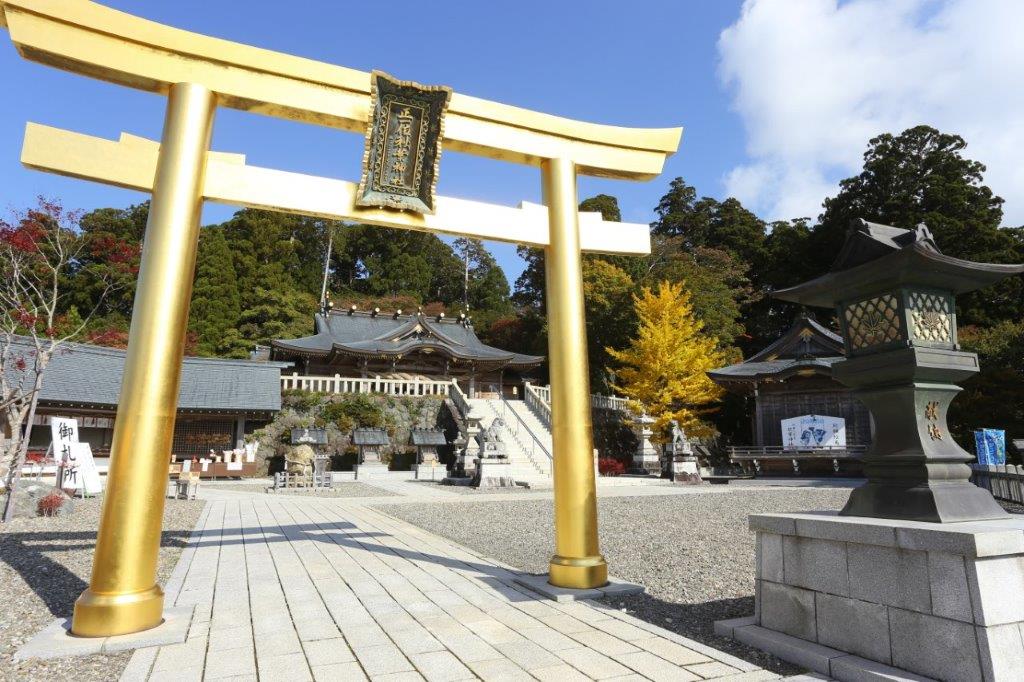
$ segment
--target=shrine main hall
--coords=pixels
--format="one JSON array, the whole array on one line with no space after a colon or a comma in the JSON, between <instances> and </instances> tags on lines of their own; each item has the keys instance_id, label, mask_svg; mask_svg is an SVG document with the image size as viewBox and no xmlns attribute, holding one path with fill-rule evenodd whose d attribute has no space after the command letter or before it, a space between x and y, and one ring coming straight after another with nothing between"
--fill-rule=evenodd
<instances>
[{"instance_id":1,"label":"shrine main hall","mask_svg":"<svg viewBox=\"0 0 1024 682\"><path fill-rule=\"evenodd\" d=\"M303 338L273 340L269 349L262 349L262 354L273 360L289 362L305 375L362 377L448 379L457 379L471 398L484 394L514 395L523 381L532 379L544 356L525 355L489 346L479 339L468 316L447 317L442 313L429 315L421 310L409 314L399 310L388 313L375 308L366 312L353 307L343 310L327 308L314 316L314 334Z\"/></svg>"}]
</instances>

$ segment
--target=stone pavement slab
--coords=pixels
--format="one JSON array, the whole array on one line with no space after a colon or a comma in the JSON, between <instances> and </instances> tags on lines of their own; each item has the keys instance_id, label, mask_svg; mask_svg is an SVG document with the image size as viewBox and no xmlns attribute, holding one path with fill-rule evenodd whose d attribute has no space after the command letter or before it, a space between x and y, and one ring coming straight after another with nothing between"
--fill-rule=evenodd
<instances>
[{"instance_id":1,"label":"stone pavement slab","mask_svg":"<svg viewBox=\"0 0 1024 682\"><path fill-rule=\"evenodd\" d=\"M317 499L236 493L213 496L167 590L167 606L193 610L186 638L179 644L137 650L122 680L184 679L337 680L453 680L698 679L730 678L750 673L753 680L778 677L746 662L637 619L595 600L551 601L516 583L524 574L367 506L367 501L348 498Z\"/></svg>"}]
</instances>

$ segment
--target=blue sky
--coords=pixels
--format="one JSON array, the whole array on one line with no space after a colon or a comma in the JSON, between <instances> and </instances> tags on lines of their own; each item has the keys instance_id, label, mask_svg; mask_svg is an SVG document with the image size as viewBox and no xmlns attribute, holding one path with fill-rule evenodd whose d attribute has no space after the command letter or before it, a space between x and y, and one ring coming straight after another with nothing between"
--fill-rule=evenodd
<instances>
[{"instance_id":1,"label":"blue sky","mask_svg":"<svg viewBox=\"0 0 1024 682\"><path fill-rule=\"evenodd\" d=\"M987 164L986 184L1006 200L1004 225L1024 225L1024 170L1018 155L1024 144L1024 88L1007 86L1024 82L1023 1L1011 0L606 0L486 2L462 0L367 2L315 0L292 2L205 0L106 0L107 4L165 24L363 70L380 69L404 79L451 86L459 92L577 119L627 126L684 126L682 146L658 179L642 183L581 178L580 198L604 192L618 197L626 221L649 222L672 177L681 176L706 196L735 196L764 219L815 217L839 180L859 172L867 139L925 122L968 140L967 156ZM164 99L28 63L1 37L0 61L5 97L0 110L0 210L28 206L39 193L61 199L67 207L125 206L145 199L137 193L26 170L18 162L26 120L111 138L123 131L158 139L162 123ZM353 180L359 177L363 141L359 135L221 109L215 126L214 149L245 154L256 165ZM441 194L510 205L540 199L539 170L448 152L442 158L439 188ZM511 245L490 245L513 283L522 266ZM233 208L209 205L204 222L219 222L231 215Z\"/></svg>"},{"instance_id":2,"label":"blue sky","mask_svg":"<svg viewBox=\"0 0 1024 682\"><path fill-rule=\"evenodd\" d=\"M668 161L663 177L644 183L581 178L580 198L603 192L619 196L625 221L648 222L670 179L680 174L706 194L720 194L722 174L743 157L741 121L732 113L715 74L717 35L738 16L739 2L536 2L391 2L383 13L377 3L310 0L292 4L254 0L245 3L185 0L173 2L109 0L105 4L169 25L364 70L381 69L401 78L450 85L458 92L583 120L630 126L685 126L681 151ZM7 39L0 40L0 68L8 97L0 112L0 201L3 209L25 207L39 194L60 198L67 207L124 206L146 198L139 193L27 170L18 163L24 122L32 121L115 139L121 130L159 139L164 98L53 70L21 59ZM251 164L355 180L359 177L362 141L358 135L221 109L215 125L214 149L245 153ZM460 154L444 153L438 192L448 195L513 205L522 200L540 201L538 170ZM512 282L522 267L511 246L491 244ZM235 210L231 207L208 205L203 215L206 223L223 220Z\"/></svg>"}]
</instances>

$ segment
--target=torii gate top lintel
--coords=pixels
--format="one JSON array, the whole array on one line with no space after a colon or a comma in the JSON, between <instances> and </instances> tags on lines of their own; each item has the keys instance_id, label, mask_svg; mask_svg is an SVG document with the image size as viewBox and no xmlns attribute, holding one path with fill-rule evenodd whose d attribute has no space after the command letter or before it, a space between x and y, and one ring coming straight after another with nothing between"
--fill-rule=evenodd
<instances>
[{"instance_id":1,"label":"torii gate top lintel","mask_svg":"<svg viewBox=\"0 0 1024 682\"><path fill-rule=\"evenodd\" d=\"M85 0L0 0L0 25L5 25L23 58L135 88L166 94L175 82L196 82L218 94L218 105L362 133L370 117L370 73L190 32L156 23ZM682 128L645 129L620 127L583 122L453 93L445 122L444 144L447 149L503 160L539 166L544 159L561 158L572 160L580 174L635 180L648 180L660 174L666 157L678 150Z\"/></svg>"}]
</instances>

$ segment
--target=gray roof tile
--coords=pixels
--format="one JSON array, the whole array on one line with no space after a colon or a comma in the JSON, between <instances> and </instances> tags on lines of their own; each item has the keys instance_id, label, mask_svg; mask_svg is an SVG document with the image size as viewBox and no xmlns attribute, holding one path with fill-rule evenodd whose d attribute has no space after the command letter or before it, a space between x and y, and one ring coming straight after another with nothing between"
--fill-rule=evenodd
<instances>
[{"instance_id":1,"label":"gray roof tile","mask_svg":"<svg viewBox=\"0 0 1024 682\"><path fill-rule=\"evenodd\" d=\"M280 378L281 363L206 358L186 357L183 364L178 407L185 410L233 412L273 412L281 409ZM40 397L41 403L84 404L108 407L116 406L119 400L125 357L123 350L69 342L58 350L46 371ZM18 346L24 353L32 350L31 342L25 339L18 342Z\"/></svg>"}]
</instances>

